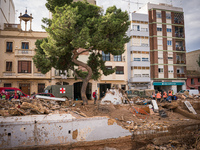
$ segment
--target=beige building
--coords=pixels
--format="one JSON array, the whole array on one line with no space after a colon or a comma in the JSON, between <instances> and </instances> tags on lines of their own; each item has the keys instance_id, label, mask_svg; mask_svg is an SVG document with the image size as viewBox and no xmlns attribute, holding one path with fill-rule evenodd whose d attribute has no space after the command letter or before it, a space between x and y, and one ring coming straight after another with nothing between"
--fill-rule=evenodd
<instances>
[{"instance_id":1,"label":"beige building","mask_svg":"<svg viewBox=\"0 0 200 150\"><path fill-rule=\"evenodd\" d=\"M200 53L200 49L198 50L197 50L186 53L186 62L187 62L186 66L186 70L191 70L200 71L200 67L198 66L197 62L199 59Z\"/></svg>"},{"instance_id":2,"label":"beige building","mask_svg":"<svg viewBox=\"0 0 200 150\"><path fill-rule=\"evenodd\" d=\"M26 10L24 14L19 16L20 20L20 24L13 24L13 22L3 22L4 28L0 32L0 87L16 87L22 89L23 93L29 94L43 92L45 87L58 84L61 85L74 85L74 93L75 99L81 97L81 89L82 81L74 79L72 70L69 73L69 77L60 73L60 71L53 68L45 75L40 72L35 66L33 62L32 58L35 54L35 43L37 39L42 39L48 36L46 32L42 32L32 31L32 14L28 15ZM121 88L126 89L127 79L126 57L127 59L126 52L121 56L113 56L109 54L103 54L103 59L106 60L106 66L109 68L117 68L116 72L111 75L107 76L102 76L99 81L90 80L88 88L86 93L89 99L91 98L92 92L97 89L99 94L116 84ZM86 62L88 58L88 53L84 53L78 58L82 61ZM21 25L25 22L25 29L23 32ZM27 29L27 24L30 24L30 29ZM95 4L94 0L90 2Z\"/></svg>"},{"instance_id":3,"label":"beige building","mask_svg":"<svg viewBox=\"0 0 200 150\"><path fill-rule=\"evenodd\" d=\"M25 93L30 94L34 92L39 92L43 91L44 87L49 83L50 76L50 72L45 75L41 74L35 66L32 59L35 53L34 48L35 50L35 43L37 39L42 39L48 36L46 32L36 32L31 30L27 31L23 31L20 24L9 24L5 23L4 25L4 29L0 31L0 86L3 87L17 87L23 90ZM31 15L29 16L26 11L24 15L20 15L20 20L26 22L32 19Z\"/></svg>"}]
</instances>

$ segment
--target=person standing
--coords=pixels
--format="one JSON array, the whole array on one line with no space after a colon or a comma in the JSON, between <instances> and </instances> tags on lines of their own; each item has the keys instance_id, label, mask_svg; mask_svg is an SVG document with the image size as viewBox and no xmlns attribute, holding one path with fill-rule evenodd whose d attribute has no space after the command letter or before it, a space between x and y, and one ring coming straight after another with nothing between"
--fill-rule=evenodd
<instances>
[{"instance_id":1,"label":"person standing","mask_svg":"<svg viewBox=\"0 0 200 150\"><path fill-rule=\"evenodd\" d=\"M157 102L160 102L161 98L161 92L158 91L157 96L156 94Z\"/></svg>"},{"instance_id":2,"label":"person standing","mask_svg":"<svg viewBox=\"0 0 200 150\"><path fill-rule=\"evenodd\" d=\"M96 89L94 93L93 91L94 104L96 104L97 96L97 91Z\"/></svg>"},{"instance_id":3,"label":"person standing","mask_svg":"<svg viewBox=\"0 0 200 150\"><path fill-rule=\"evenodd\" d=\"M172 92L173 91L169 90L168 95L168 101L171 102L172 98Z\"/></svg>"},{"instance_id":4,"label":"person standing","mask_svg":"<svg viewBox=\"0 0 200 150\"><path fill-rule=\"evenodd\" d=\"M162 101L166 101L167 97L167 94L165 90L163 93L163 98L164 100Z\"/></svg>"},{"instance_id":5,"label":"person standing","mask_svg":"<svg viewBox=\"0 0 200 150\"><path fill-rule=\"evenodd\" d=\"M155 100L155 92L153 92L152 95L153 100Z\"/></svg>"}]
</instances>

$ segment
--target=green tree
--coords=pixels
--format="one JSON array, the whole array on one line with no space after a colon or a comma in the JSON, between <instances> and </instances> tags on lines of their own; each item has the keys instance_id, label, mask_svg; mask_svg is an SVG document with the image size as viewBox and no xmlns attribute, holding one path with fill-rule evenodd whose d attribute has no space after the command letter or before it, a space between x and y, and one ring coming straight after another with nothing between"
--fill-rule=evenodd
<instances>
[{"instance_id":1,"label":"green tree","mask_svg":"<svg viewBox=\"0 0 200 150\"><path fill-rule=\"evenodd\" d=\"M80 78L83 82L81 90L81 96L85 105L87 103L86 90L89 80L93 79L97 80L101 75L101 74L108 75L114 72L115 69L110 70L106 69L105 63L102 59L101 50L105 53L109 53L113 55L120 55L125 52L124 47L125 43L129 42L130 37L127 37L126 32L128 30L129 22L128 12L122 12L121 9L118 9L114 6L107 9L105 14L103 14L103 10L99 7L95 5L90 4L86 1L82 2L73 2L73 3L69 0L66 5L59 4L59 5L53 3L58 0L49 0L46 5L48 9L52 12L53 16L51 22L45 28L45 29L49 35L47 39L39 40L36 43L36 55L32 58L37 68L41 68L39 69L44 73L48 72L52 67L61 71L72 69L76 78ZM85 63L78 59L80 55L85 52L89 52L89 55L87 63ZM88 70L85 72L78 70L76 66L80 66Z\"/></svg>"}]
</instances>

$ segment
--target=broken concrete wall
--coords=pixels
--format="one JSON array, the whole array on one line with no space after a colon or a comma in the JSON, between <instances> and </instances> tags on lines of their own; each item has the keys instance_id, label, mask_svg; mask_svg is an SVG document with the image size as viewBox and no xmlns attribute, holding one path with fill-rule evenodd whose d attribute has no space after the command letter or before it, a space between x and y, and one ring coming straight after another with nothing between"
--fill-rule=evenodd
<instances>
[{"instance_id":1,"label":"broken concrete wall","mask_svg":"<svg viewBox=\"0 0 200 150\"><path fill-rule=\"evenodd\" d=\"M111 89L108 91L107 92L103 98L102 97L101 104L113 103L115 105L124 103L123 102L123 96L119 89Z\"/></svg>"},{"instance_id":2,"label":"broken concrete wall","mask_svg":"<svg viewBox=\"0 0 200 150\"><path fill-rule=\"evenodd\" d=\"M126 136L130 136L131 132L122 128L122 127L117 125L114 121L113 125L109 123L109 119L105 117L100 117L80 119L75 119L69 114L56 114L52 115L38 115L26 116L4 117L0 117L1 126L0 131L0 149L3 148L25 147L30 146L42 146L58 144L68 144L81 141L90 141L107 139L112 138L116 138Z\"/></svg>"}]
</instances>

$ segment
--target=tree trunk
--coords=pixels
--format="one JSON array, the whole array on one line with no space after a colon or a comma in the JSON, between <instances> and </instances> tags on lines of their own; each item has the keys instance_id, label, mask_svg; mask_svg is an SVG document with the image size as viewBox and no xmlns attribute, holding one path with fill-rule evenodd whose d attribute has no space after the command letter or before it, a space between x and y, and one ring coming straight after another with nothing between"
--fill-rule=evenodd
<instances>
[{"instance_id":1,"label":"tree trunk","mask_svg":"<svg viewBox=\"0 0 200 150\"><path fill-rule=\"evenodd\" d=\"M73 51L74 55L72 61L79 66L81 66L87 69L88 73L88 75L83 79L82 77L81 79L83 82L81 90L81 95L83 102L83 104L88 104L88 100L86 95L86 91L88 83L92 76L92 69L86 64L78 60L77 59L78 55L79 55L76 50ZM75 73L76 75L76 72Z\"/></svg>"}]
</instances>

